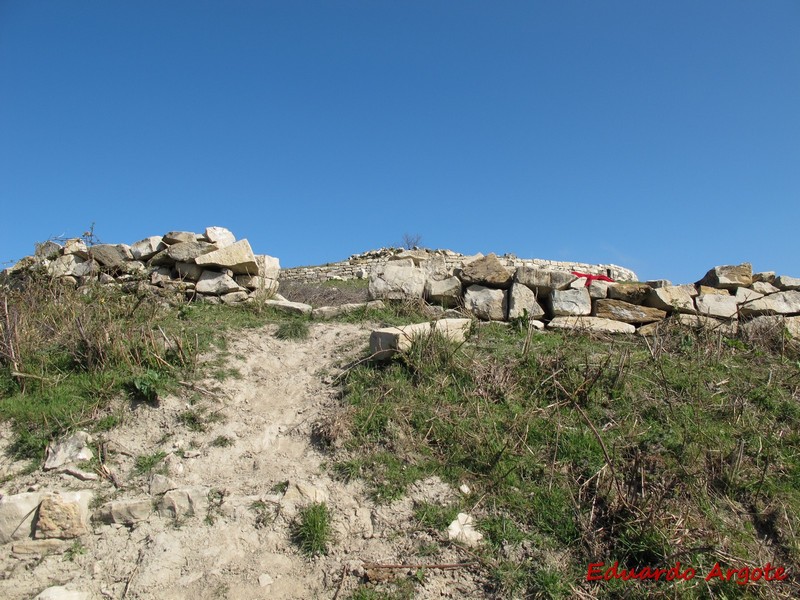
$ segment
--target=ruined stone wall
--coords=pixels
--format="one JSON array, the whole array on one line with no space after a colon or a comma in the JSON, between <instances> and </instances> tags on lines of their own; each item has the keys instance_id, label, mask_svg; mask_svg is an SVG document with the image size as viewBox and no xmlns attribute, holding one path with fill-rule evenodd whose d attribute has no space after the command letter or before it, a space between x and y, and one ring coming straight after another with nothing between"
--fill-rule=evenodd
<instances>
[{"instance_id":1,"label":"ruined stone wall","mask_svg":"<svg viewBox=\"0 0 800 600\"><path fill-rule=\"evenodd\" d=\"M343 261L316 266L303 266L283 269L280 274L281 280L314 283L334 279L366 279L389 261L408 256L439 262L442 271L452 272L463 267L465 263L480 257L483 255L464 255L448 250L422 250L406 251L402 249L388 248L354 255ZM501 264L512 272L519 267L536 267L564 271L576 271L598 275L605 275L617 281L637 281L637 276L633 271L614 264L592 264L577 262L556 261L541 259L527 259L519 258L512 254L497 256Z\"/></svg>"}]
</instances>

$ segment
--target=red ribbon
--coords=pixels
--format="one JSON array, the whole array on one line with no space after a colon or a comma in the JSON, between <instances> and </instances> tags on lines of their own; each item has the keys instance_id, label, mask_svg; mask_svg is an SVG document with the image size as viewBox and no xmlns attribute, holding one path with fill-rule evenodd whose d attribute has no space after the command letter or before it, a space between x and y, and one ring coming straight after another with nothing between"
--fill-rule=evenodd
<instances>
[{"instance_id":1,"label":"red ribbon","mask_svg":"<svg viewBox=\"0 0 800 600\"><path fill-rule=\"evenodd\" d=\"M578 272L573 271L570 273L577 277L582 278L586 278L586 287L590 286L592 281L599 281L614 282L613 279L605 275L597 275Z\"/></svg>"}]
</instances>

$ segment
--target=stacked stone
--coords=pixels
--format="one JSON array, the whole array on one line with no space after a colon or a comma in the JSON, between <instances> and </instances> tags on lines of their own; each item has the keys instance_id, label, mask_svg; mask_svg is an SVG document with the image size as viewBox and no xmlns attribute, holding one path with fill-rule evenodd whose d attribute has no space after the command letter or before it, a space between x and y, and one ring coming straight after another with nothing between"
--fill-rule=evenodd
<instances>
[{"instance_id":1,"label":"stacked stone","mask_svg":"<svg viewBox=\"0 0 800 600\"><path fill-rule=\"evenodd\" d=\"M281 279L309 283L316 283L329 280L367 279L375 272L382 269L388 261L401 260L410 256L436 264L451 274L466 263L483 257L481 253L469 256L445 249L430 250L426 249L405 250L398 248L384 248L350 256L347 260L316 266L304 266L281 270ZM506 254L495 258L513 274L516 269L523 266L565 271L576 271L600 275L606 275L616 280L623 281L635 279L635 273L618 265L608 264L594 265L585 263L554 261L539 259L521 259L512 254Z\"/></svg>"},{"instance_id":2,"label":"stacked stone","mask_svg":"<svg viewBox=\"0 0 800 600\"><path fill-rule=\"evenodd\" d=\"M235 304L250 301L258 296L269 297L277 293L280 268L278 259L267 255L255 255L247 239L237 240L229 230L222 227L208 227L203 234L181 231L173 231L161 236L148 237L133 244L97 244L89 246L80 238L69 239L62 245L51 241L38 245L34 255L23 259L4 273L12 278L29 270L43 269L51 276L65 283L77 286L97 282L108 285L120 285L126 292L146 288L158 293L171 292L190 300L199 299L213 303Z\"/></svg>"},{"instance_id":3,"label":"stacked stone","mask_svg":"<svg viewBox=\"0 0 800 600\"><path fill-rule=\"evenodd\" d=\"M712 268L697 284L673 285L666 279L641 283L633 281L611 282L591 277L579 277L565 270L526 266L509 269L494 254L468 261L452 270L420 255L400 256L386 263L371 276L369 290L370 298L390 300L424 298L430 303L447 308L461 307L482 321L504 321L526 316L533 320L547 321L547 327L554 329L584 329L614 333L652 333L666 317L684 326L716 329L728 335L736 335L740 322L750 333L767 328L784 327L791 335L800 336L800 279L771 273L753 273L750 263Z\"/></svg>"}]
</instances>

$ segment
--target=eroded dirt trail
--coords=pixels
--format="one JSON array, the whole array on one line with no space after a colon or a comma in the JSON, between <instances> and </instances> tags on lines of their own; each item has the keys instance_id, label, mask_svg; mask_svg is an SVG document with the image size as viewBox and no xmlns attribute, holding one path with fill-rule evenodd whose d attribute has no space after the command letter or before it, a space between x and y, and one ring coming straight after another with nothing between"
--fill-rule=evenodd
<instances>
[{"instance_id":1,"label":"eroded dirt trail","mask_svg":"<svg viewBox=\"0 0 800 600\"><path fill-rule=\"evenodd\" d=\"M312 443L313 426L337 407L336 390L327 383L348 361L358 358L368 342L369 326L335 323L313 323L308 340L278 340L273 327L240 332L230 341L228 366L240 374L219 383L212 379L197 383L194 405L185 397L166 397L157 408L141 406L131 410L122 426L106 434L109 447L119 449L108 462L124 486L117 491L106 481L82 482L70 477L37 472L15 481L15 493L31 488L50 491L92 489L96 505L111 501L150 501L155 509L147 518L131 524L92 525L94 531L46 556L12 554L1 558L0 598L30 598L49 586L59 585L88 594L87 598L191 599L234 598L333 598L345 568L363 573L363 561L401 562L425 534L412 531L411 507L414 499L445 500L453 490L435 479L416 484L407 498L388 506L376 506L366 497L361 482L344 483L324 470L329 457ZM332 510L336 540L328 555L310 559L299 551L291 535L298 508L312 501L325 501ZM168 454L160 469L173 486L187 491L188 503L176 519L156 512L160 496L151 489L148 475L135 475L134 458L158 452ZM475 582L468 574L446 573L432 575L418 590L418 597L476 597ZM179 419L188 412L202 415L202 427L188 428ZM341 598L357 584L355 576L346 578Z\"/></svg>"}]
</instances>

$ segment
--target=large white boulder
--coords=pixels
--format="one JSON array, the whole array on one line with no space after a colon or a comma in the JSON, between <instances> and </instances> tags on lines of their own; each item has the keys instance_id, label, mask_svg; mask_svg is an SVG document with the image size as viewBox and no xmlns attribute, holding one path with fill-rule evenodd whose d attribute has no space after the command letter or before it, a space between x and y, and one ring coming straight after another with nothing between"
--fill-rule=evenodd
<instances>
[{"instance_id":1,"label":"large white boulder","mask_svg":"<svg viewBox=\"0 0 800 600\"><path fill-rule=\"evenodd\" d=\"M248 240L244 239L230 245L197 257L195 260L196 264L206 266L215 266L230 269L235 274L248 275L255 275L259 274L259 266Z\"/></svg>"},{"instance_id":2,"label":"large white boulder","mask_svg":"<svg viewBox=\"0 0 800 600\"><path fill-rule=\"evenodd\" d=\"M377 268L370 277L368 291L370 299L402 300L419 298L423 297L426 278L424 270L415 266L411 260L389 262Z\"/></svg>"},{"instance_id":3,"label":"large white boulder","mask_svg":"<svg viewBox=\"0 0 800 600\"><path fill-rule=\"evenodd\" d=\"M549 302L550 314L555 317L562 316L587 316L591 314L592 309L591 298L587 289L585 287L577 289L554 290L550 293Z\"/></svg>"},{"instance_id":4,"label":"large white boulder","mask_svg":"<svg viewBox=\"0 0 800 600\"><path fill-rule=\"evenodd\" d=\"M507 309L507 300L506 291L499 289L493 289L478 285L472 285L467 288L464 298L464 307L481 320L492 321L500 321L505 320Z\"/></svg>"},{"instance_id":5,"label":"large white boulder","mask_svg":"<svg viewBox=\"0 0 800 600\"><path fill-rule=\"evenodd\" d=\"M520 318L526 315L531 319L539 319L543 317L545 312L541 306L537 301L535 293L529 288L521 283L516 282L511 285L508 300L508 319Z\"/></svg>"}]
</instances>

